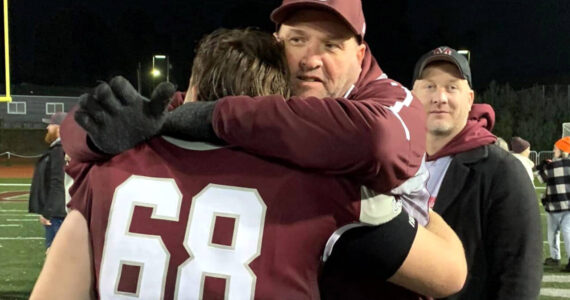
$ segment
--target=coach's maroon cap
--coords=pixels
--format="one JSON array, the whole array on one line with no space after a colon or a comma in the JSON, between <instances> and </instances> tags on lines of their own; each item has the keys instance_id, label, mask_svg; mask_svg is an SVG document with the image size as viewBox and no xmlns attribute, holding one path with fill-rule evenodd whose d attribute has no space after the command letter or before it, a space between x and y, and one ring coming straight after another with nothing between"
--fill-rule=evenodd
<instances>
[{"instance_id":1,"label":"coach's maroon cap","mask_svg":"<svg viewBox=\"0 0 570 300\"><path fill-rule=\"evenodd\" d=\"M271 13L271 20L278 25L283 23L292 13L300 9L307 9L311 8L318 9L324 9L338 16L347 23L349 27L359 38L362 42L366 29L366 25L362 7L361 0L283 0L282 4Z\"/></svg>"},{"instance_id":2,"label":"coach's maroon cap","mask_svg":"<svg viewBox=\"0 0 570 300\"><path fill-rule=\"evenodd\" d=\"M57 112L50 117L52 118L44 118L42 119L43 123L50 124L61 125L67 114L63 112Z\"/></svg>"}]
</instances>

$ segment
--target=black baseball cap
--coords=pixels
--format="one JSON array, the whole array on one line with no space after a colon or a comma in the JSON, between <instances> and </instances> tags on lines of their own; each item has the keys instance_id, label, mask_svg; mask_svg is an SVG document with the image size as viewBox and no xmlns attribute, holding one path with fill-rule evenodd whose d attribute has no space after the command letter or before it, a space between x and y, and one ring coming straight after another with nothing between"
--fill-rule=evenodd
<instances>
[{"instance_id":1,"label":"black baseball cap","mask_svg":"<svg viewBox=\"0 0 570 300\"><path fill-rule=\"evenodd\" d=\"M418 61L415 66L412 84L419 78L421 77L421 74L426 67L431 63L439 61L444 61L449 62L456 65L463 77L463 79L467 80L468 84L472 89L472 78L469 63L466 57L460 54L454 49L447 46L441 46L434 49L423 55Z\"/></svg>"}]
</instances>

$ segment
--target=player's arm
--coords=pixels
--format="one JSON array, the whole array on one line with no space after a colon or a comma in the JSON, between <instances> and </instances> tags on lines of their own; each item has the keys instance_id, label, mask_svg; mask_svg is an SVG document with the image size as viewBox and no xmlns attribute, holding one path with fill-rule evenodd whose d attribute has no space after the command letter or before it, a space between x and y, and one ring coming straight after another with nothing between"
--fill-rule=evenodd
<instances>
[{"instance_id":1,"label":"player's arm","mask_svg":"<svg viewBox=\"0 0 570 300\"><path fill-rule=\"evenodd\" d=\"M93 274L90 243L88 229L86 221L82 214L73 209L67 216L58 232L47 256L42 270L32 292L30 299L68 299L72 300L79 299L96 299L93 290Z\"/></svg>"},{"instance_id":2,"label":"player's arm","mask_svg":"<svg viewBox=\"0 0 570 300\"><path fill-rule=\"evenodd\" d=\"M234 96L221 99L214 104L206 102L187 103L172 112L163 127L163 134L185 134L188 139L211 140L213 135L230 144L239 146L254 154L281 159L298 166L334 175L349 175L378 192L388 192L416 173L425 150L425 113L419 101L407 90L399 84L388 79L381 79L359 92L356 100L307 98L293 97L287 100L279 96L254 97Z\"/></svg>"},{"instance_id":3,"label":"player's arm","mask_svg":"<svg viewBox=\"0 0 570 300\"><path fill-rule=\"evenodd\" d=\"M430 210L430 221L426 227L419 226L416 236L408 254L402 264L394 274L387 280L395 284L400 285L424 295L428 295L437 298L445 297L458 292L461 290L465 282L467 274L467 267L464 250L461 242L455 233L443 219L436 213Z\"/></svg>"},{"instance_id":4,"label":"player's arm","mask_svg":"<svg viewBox=\"0 0 570 300\"><path fill-rule=\"evenodd\" d=\"M203 141L222 140L256 154L281 159L298 166L336 175L349 175L378 192L387 192L398 186L418 170L425 148L425 113L421 104L409 91L399 84L385 77L372 82L357 92L356 100L304 98L294 97L287 101L281 96L270 96L253 98L244 96L225 97L215 103L199 102L185 104L173 111L163 129L164 134L175 135L186 134L190 139ZM75 115L75 119L89 134L90 139L103 153L114 154L132 147L157 133L155 125L161 124L162 116L158 110L140 109L145 101L124 78L118 77L111 81L110 88L105 82L95 89L94 95L81 96L80 109ZM74 159L82 160L77 153L69 152ZM86 139L79 139L79 143L87 143Z\"/></svg>"},{"instance_id":5,"label":"player's arm","mask_svg":"<svg viewBox=\"0 0 570 300\"><path fill-rule=\"evenodd\" d=\"M430 212L430 221L427 227L419 226L403 211L400 215L388 222L378 226L365 226L352 229L344 233L335 244L332 253L325 264L325 268L333 269L347 274L356 274L367 280L376 280L381 283L386 280L409 289L420 294L435 297L444 297L460 291L465 281L467 270L463 247L460 241L451 228L435 212Z\"/></svg>"}]
</instances>

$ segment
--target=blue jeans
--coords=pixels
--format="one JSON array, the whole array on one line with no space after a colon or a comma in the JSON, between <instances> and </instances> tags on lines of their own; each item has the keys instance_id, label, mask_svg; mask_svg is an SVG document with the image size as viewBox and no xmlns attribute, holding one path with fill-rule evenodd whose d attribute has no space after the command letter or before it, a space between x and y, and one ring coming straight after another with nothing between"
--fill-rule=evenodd
<instances>
[{"instance_id":1,"label":"blue jeans","mask_svg":"<svg viewBox=\"0 0 570 300\"><path fill-rule=\"evenodd\" d=\"M561 259L559 233L560 231L564 240L567 255L570 255L570 211L563 211L561 212L546 212L547 220L547 232L548 240L550 251L551 258L556 259Z\"/></svg>"},{"instance_id":2,"label":"blue jeans","mask_svg":"<svg viewBox=\"0 0 570 300\"><path fill-rule=\"evenodd\" d=\"M56 234L60 227L64 219L60 218L52 217L51 219L50 217L51 226L44 226L45 228L45 241L46 249L50 247L54 239Z\"/></svg>"}]
</instances>

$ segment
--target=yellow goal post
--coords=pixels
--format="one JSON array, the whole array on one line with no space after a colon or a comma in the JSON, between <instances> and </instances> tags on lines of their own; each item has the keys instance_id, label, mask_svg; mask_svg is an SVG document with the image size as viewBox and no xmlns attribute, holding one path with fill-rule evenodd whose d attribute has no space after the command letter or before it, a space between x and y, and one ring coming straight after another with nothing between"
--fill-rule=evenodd
<instances>
[{"instance_id":1,"label":"yellow goal post","mask_svg":"<svg viewBox=\"0 0 570 300\"><path fill-rule=\"evenodd\" d=\"M4 32L4 54L5 79L5 95L0 95L0 102L11 102L12 98L11 99L10 86L10 66L9 43L9 34L8 11L8 0L3 0L3 12L4 16L3 20Z\"/></svg>"}]
</instances>

